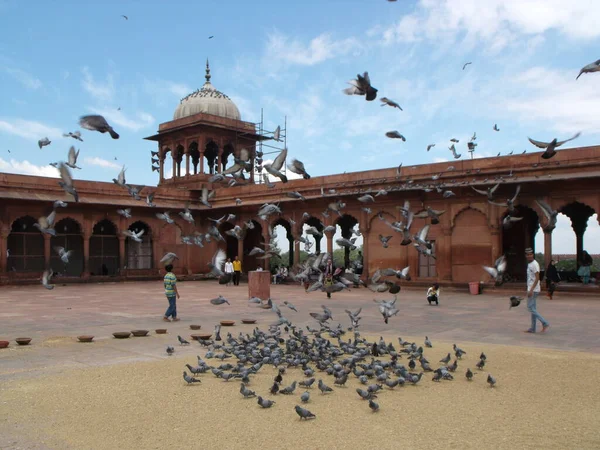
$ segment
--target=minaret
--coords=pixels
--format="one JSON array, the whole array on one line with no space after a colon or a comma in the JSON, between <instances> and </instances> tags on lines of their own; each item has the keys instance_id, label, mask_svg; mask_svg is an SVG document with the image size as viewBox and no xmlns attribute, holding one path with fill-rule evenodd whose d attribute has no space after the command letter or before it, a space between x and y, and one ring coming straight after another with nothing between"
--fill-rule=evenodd
<instances>
[{"instance_id":1,"label":"minaret","mask_svg":"<svg viewBox=\"0 0 600 450\"><path fill-rule=\"evenodd\" d=\"M206 73L205 78L206 80L205 84L211 84L210 81L211 77L210 72L209 61L207 57L206 66Z\"/></svg>"}]
</instances>

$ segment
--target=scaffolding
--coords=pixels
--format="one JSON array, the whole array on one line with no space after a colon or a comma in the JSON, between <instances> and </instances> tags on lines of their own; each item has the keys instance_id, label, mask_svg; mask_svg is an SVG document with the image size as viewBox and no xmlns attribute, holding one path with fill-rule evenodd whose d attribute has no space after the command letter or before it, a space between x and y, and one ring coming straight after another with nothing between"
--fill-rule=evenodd
<instances>
[{"instance_id":1,"label":"scaffolding","mask_svg":"<svg viewBox=\"0 0 600 450\"><path fill-rule=\"evenodd\" d=\"M256 159L264 161L268 155L275 155L273 158L287 147L287 116L284 116L284 122L283 127L279 126L279 138L277 141L275 137L277 130L270 131L264 129L264 113L261 107L260 122L254 123L255 129L255 133L265 138L258 141L256 148L256 154L255 163L252 169L254 172L254 182L257 184L264 184L263 175L263 163L257 165ZM251 133L243 131L236 130L236 149L237 147L237 138ZM282 173L287 175L287 157L281 170ZM271 143L268 144L263 141L267 140Z\"/></svg>"}]
</instances>

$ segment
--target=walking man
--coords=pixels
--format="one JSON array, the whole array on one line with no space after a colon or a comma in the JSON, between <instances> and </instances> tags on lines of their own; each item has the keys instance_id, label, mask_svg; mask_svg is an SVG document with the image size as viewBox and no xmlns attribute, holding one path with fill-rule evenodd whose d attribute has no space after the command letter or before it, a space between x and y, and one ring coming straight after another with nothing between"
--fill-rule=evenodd
<instances>
[{"instance_id":1,"label":"walking man","mask_svg":"<svg viewBox=\"0 0 600 450\"><path fill-rule=\"evenodd\" d=\"M177 279L174 273L172 273L173 267L171 264L165 265L166 274L164 278L164 284L165 294L169 303L169 306L164 315L163 320L167 322L172 321L168 318L171 316L173 321L177 321L181 320L177 316L176 303L176 299L181 297L180 296L177 289L176 283Z\"/></svg>"},{"instance_id":2,"label":"walking man","mask_svg":"<svg viewBox=\"0 0 600 450\"><path fill-rule=\"evenodd\" d=\"M225 275L229 278L226 285L228 286L232 283L231 282L234 277L234 272L233 265L230 259L228 258L224 266L224 271Z\"/></svg>"},{"instance_id":3,"label":"walking man","mask_svg":"<svg viewBox=\"0 0 600 450\"><path fill-rule=\"evenodd\" d=\"M234 285L239 286L239 284L242 268L241 262L238 257L239 256L235 256L233 263L234 276L233 277L234 281Z\"/></svg>"},{"instance_id":4,"label":"walking man","mask_svg":"<svg viewBox=\"0 0 600 450\"><path fill-rule=\"evenodd\" d=\"M540 266L534 258L534 253L531 248L527 248L525 252L528 263L527 270L527 306L528 310L531 314L531 327L525 332L530 333L535 333L537 320L538 320L543 324L542 333L546 332L550 326L548 322L537 312L536 305L537 298L541 290L540 275Z\"/></svg>"}]
</instances>

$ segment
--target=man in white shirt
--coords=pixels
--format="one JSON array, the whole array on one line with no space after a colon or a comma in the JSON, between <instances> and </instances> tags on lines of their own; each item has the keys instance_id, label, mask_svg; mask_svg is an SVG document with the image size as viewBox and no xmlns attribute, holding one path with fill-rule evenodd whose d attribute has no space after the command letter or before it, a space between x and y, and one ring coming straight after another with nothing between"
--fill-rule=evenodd
<instances>
[{"instance_id":1,"label":"man in white shirt","mask_svg":"<svg viewBox=\"0 0 600 450\"><path fill-rule=\"evenodd\" d=\"M230 258L228 258L224 266L224 272L228 278L227 286L229 286L232 280L234 272L233 263L232 263Z\"/></svg>"},{"instance_id":2,"label":"man in white shirt","mask_svg":"<svg viewBox=\"0 0 600 450\"><path fill-rule=\"evenodd\" d=\"M543 324L542 333L546 332L550 326L548 322L537 312L536 305L537 298L541 290L540 275L540 268L538 263L534 258L534 253L531 248L527 248L525 252L528 263L527 270L527 306L528 310L531 314L531 327L525 332L530 333L535 333L537 320L538 320Z\"/></svg>"}]
</instances>

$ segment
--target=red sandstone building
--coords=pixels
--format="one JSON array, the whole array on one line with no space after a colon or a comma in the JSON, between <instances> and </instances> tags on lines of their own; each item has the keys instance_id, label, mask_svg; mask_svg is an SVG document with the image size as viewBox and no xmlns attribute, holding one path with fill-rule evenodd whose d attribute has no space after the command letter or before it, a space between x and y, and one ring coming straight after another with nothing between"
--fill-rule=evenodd
<instances>
[{"instance_id":1,"label":"red sandstone building","mask_svg":"<svg viewBox=\"0 0 600 450\"><path fill-rule=\"evenodd\" d=\"M184 275L204 274L209 270L207 265L218 246L227 250L228 256L242 255L243 270L252 270L269 262L247 255L252 248L269 239L268 225L283 225L289 238L300 236L305 222L318 227L339 224L344 237L349 237L350 229L357 224L363 236L364 277L381 268L410 266L413 280L461 283L490 279L480 266L489 265L502 254L506 254L509 262L508 272L518 281L525 276L524 248L534 246L534 235L546 219L534 199L542 199L571 219L577 238L577 255L583 251L583 238L589 217L600 210L600 146L563 150L550 160L541 159L541 152L518 155L403 167L400 177L394 168L294 180L270 189L254 182L255 168L262 161L256 156L257 144L268 139L254 123L242 121L238 109L230 99L212 86L208 69L204 87L181 100L171 121L159 125L158 133L145 139L155 141L160 179L158 187L145 187L140 195L155 191L154 208L132 198L124 188L112 183L75 180L80 199L77 204L61 189L54 178L0 174L0 283L39 280L44 269L49 266L65 281L157 278L160 274L159 261L165 252L176 252L175 272ZM415 213L427 207L445 211L438 225L432 225L429 235L436 258L420 256L412 245L400 246L401 237L377 217L380 212L390 221L402 220L400 208L408 199ZM227 235L225 242L204 244L203 248L182 242L181 237L208 231L210 217L216 218L229 213L236 214L237 225L253 219L255 227L241 241ZM506 210L488 203L486 197L474 192L471 186L484 189L502 183L494 196L500 201L513 196L517 185L522 185L516 208L523 219L507 230L501 226ZM252 167L245 180L229 188L227 182L209 183L210 176L229 167L244 148L250 151ZM38 217L49 215L57 198L68 202L67 208L57 208L56 237L41 233L33 226ZM259 207L266 202L280 204L282 214L264 222L255 217ZM372 213L365 213L357 196L385 188L389 193L370 205ZM346 203L341 216L332 212L326 220L321 214L336 199ZM62 265L54 246L61 246L74 251L69 265ZM210 209L198 201L203 188L216 191ZM145 230L141 244L134 242L121 233L126 230ZM194 226L178 215L189 201L195 220ZM445 200L434 186L442 182L457 195ZM545 233L545 248L535 250L548 256L552 254L551 233ZM168 224L156 218L156 212L170 211L175 224ZM296 264L300 258L299 243L291 243L290 257ZM410 230L415 233L430 220L416 218ZM117 208L131 208L132 219L127 219L116 213ZM300 192L307 201L295 200L285 196L288 191ZM326 233L327 249L316 249L331 252L333 248L333 233ZM393 235L388 248L383 248L378 236ZM219 226L222 233L235 225L228 222ZM172 173L165 173L166 161L171 161ZM303 221L303 211L312 216Z\"/></svg>"}]
</instances>

